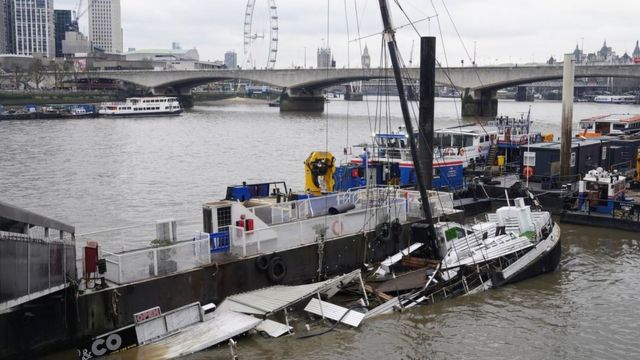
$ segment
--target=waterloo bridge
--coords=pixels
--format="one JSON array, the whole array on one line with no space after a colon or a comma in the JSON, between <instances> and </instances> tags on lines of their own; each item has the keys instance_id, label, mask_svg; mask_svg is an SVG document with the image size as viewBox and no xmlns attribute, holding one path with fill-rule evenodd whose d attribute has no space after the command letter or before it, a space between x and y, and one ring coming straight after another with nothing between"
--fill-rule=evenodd
<instances>
[{"instance_id":1,"label":"waterloo bridge","mask_svg":"<svg viewBox=\"0 0 640 360\"><path fill-rule=\"evenodd\" d=\"M86 73L87 77L120 81L146 88L150 94L173 94L188 99L193 88L212 82L234 80L243 80L282 88L281 103L281 110L322 111L324 107L323 88L345 83L378 79L393 79L392 69L374 68L368 69L356 68L332 69L241 70L166 70L162 71L146 70L98 71ZM497 112L497 90L518 85L561 79L563 71L562 65L542 65L538 66L478 67L456 67L436 69L436 84L457 88L463 94L462 111L465 116L495 116ZM632 78L640 78L640 65L576 65L575 78L613 77ZM419 68L403 68L405 78L419 80Z\"/></svg>"}]
</instances>

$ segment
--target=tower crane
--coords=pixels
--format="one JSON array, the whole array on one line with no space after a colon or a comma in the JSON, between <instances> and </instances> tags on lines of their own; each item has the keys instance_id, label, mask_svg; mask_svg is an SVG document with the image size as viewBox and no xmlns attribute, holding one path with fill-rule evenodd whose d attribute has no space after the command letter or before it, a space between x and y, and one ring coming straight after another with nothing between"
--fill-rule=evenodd
<instances>
[{"instance_id":1,"label":"tower crane","mask_svg":"<svg viewBox=\"0 0 640 360\"><path fill-rule=\"evenodd\" d=\"M74 11L74 16L73 23L77 26L75 27L79 27L79 21L86 13L92 5L92 0L87 0L87 5L84 9L83 6L83 0L79 0L77 5Z\"/></svg>"}]
</instances>

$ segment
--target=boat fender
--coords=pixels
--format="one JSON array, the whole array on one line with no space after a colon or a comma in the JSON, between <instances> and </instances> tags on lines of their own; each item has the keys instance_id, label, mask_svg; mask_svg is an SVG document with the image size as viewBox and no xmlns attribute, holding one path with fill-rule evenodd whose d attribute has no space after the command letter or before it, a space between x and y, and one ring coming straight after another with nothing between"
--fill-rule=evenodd
<instances>
[{"instance_id":1,"label":"boat fender","mask_svg":"<svg viewBox=\"0 0 640 360\"><path fill-rule=\"evenodd\" d=\"M255 262L256 268L260 271L265 271L269 268L270 262L270 258L266 255L260 255L260 256L256 258Z\"/></svg>"},{"instance_id":2,"label":"boat fender","mask_svg":"<svg viewBox=\"0 0 640 360\"><path fill-rule=\"evenodd\" d=\"M287 273L287 268L286 264L281 257L276 256L272 258L269 264L268 273L267 273L270 280L274 283L279 283L283 280Z\"/></svg>"},{"instance_id":3,"label":"boat fender","mask_svg":"<svg viewBox=\"0 0 640 360\"><path fill-rule=\"evenodd\" d=\"M377 225L376 228L376 235L379 240L383 242L388 242L391 238L391 232L390 225L387 221Z\"/></svg>"},{"instance_id":4,"label":"boat fender","mask_svg":"<svg viewBox=\"0 0 640 360\"><path fill-rule=\"evenodd\" d=\"M391 234L393 235L394 239L397 242L399 240L402 229L402 226L399 219L397 218L393 220L391 224Z\"/></svg>"}]
</instances>

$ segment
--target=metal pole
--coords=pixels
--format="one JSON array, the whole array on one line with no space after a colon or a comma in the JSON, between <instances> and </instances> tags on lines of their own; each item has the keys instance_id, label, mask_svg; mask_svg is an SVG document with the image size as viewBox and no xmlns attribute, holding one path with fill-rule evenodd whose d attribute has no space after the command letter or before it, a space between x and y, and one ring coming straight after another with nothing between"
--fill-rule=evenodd
<instances>
[{"instance_id":1,"label":"metal pole","mask_svg":"<svg viewBox=\"0 0 640 360\"><path fill-rule=\"evenodd\" d=\"M563 77L562 110L561 137L561 148L560 161L561 165L560 174L560 181L570 176L571 164L570 165L571 155L572 127L573 115L573 102L574 82L575 58L573 54L564 54Z\"/></svg>"},{"instance_id":2,"label":"metal pole","mask_svg":"<svg viewBox=\"0 0 640 360\"><path fill-rule=\"evenodd\" d=\"M432 189L433 169L433 151L434 123L435 71L436 41L435 37L422 37L421 42L420 65L420 84L419 115L418 130L420 135L418 138L418 147L421 166L424 170L423 179L426 189Z\"/></svg>"},{"instance_id":3,"label":"metal pole","mask_svg":"<svg viewBox=\"0 0 640 360\"><path fill-rule=\"evenodd\" d=\"M402 112L405 125L408 135L412 158L417 175L416 179L419 192L421 197L423 210L426 218L430 224L429 229L430 241L435 242L435 230L433 226L432 216L428 197L426 187L423 180L423 171L419 161L412 123L407 103L405 91L400 67L395 38L395 32L391 24L391 20L387 0L379 0L379 4L384 27L383 33L389 49L389 53L392 64Z\"/></svg>"}]
</instances>

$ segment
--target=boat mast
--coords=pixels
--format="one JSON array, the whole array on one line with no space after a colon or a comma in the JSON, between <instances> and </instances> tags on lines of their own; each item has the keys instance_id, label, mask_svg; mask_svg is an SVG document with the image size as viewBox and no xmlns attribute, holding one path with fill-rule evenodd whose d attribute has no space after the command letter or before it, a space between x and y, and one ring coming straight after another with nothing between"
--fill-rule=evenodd
<instances>
[{"instance_id":1,"label":"boat mast","mask_svg":"<svg viewBox=\"0 0 640 360\"><path fill-rule=\"evenodd\" d=\"M432 217L427 191L424 181L423 170L419 160L411 118L408 107L398 56L396 40L395 39L395 32L391 24L389 9L387 0L379 0L379 4L384 28L383 35L388 45L390 58L391 60L402 112L410 146L412 159L416 173L416 180L422 203L424 214L429 223L429 234L431 238L428 242L436 243ZM427 164L428 170L432 172L432 164Z\"/></svg>"}]
</instances>

